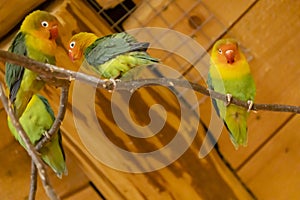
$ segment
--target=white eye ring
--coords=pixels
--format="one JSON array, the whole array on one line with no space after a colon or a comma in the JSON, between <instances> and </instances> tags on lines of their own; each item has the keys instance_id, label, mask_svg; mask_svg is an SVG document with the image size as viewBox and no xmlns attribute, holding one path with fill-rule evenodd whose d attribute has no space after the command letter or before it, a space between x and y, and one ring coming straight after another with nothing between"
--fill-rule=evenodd
<instances>
[{"instance_id":1,"label":"white eye ring","mask_svg":"<svg viewBox=\"0 0 300 200\"><path fill-rule=\"evenodd\" d=\"M222 54L222 49L218 49L218 53L221 54Z\"/></svg>"},{"instance_id":2,"label":"white eye ring","mask_svg":"<svg viewBox=\"0 0 300 200\"><path fill-rule=\"evenodd\" d=\"M48 27L48 22L46 21L42 21L41 24L43 27Z\"/></svg>"},{"instance_id":3,"label":"white eye ring","mask_svg":"<svg viewBox=\"0 0 300 200\"><path fill-rule=\"evenodd\" d=\"M69 44L70 48L74 49L72 48L74 48L76 43L74 42L76 41L74 41L70 42L70 46Z\"/></svg>"}]
</instances>

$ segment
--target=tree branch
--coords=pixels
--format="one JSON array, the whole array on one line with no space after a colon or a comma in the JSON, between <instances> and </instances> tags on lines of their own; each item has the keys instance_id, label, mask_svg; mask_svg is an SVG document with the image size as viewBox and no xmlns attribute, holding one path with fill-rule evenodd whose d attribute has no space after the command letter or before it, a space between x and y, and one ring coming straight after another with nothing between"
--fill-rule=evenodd
<instances>
[{"instance_id":1,"label":"tree branch","mask_svg":"<svg viewBox=\"0 0 300 200\"><path fill-rule=\"evenodd\" d=\"M0 51L0 60L4 62L9 62L18 65L22 66L35 72L39 74L41 78L46 81L53 85L60 87L65 84L65 81L79 80L88 84L95 85L95 84L100 88L104 88L109 90L114 88L112 87L114 87L111 81L107 80L102 80L98 78L91 76L87 75L83 73L73 71L64 69L47 63L42 63L21 55L19 55L9 52L1 50Z\"/></svg>"},{"instance_id":2,"label":"tree branch","mask_svg":"<svg viewBox=\"0 0 300 200\"><path fill-rule=\"evenodd\" d=\"M48 135L43 137L36 145L35 148L38 152L45 144L45 143L49 142L53 134L57 132L60 127L62 122L64 118L67 107L69 87L70 85L68 81L67 84L63 86L62 87L59 109L58 114L56 118L49 131L48 130ZM37 188L37 170L32 160L31 173L31 182L30 187L29 200L34 200Z\"/></svg>"},{"instance_id":3,"label":"tree branch","mask_svg":"<svg viewBox=\"0 0 300 200\"><path fill-rule=\"evenodd\" d=\"M37 187L37 169L34 162L32 160L31 162L31 175L30 188L28 200L35 200L35 198Z\"/></svg>"},{"instance_id":4,"label":"tree branch","mask_svg":"<svg viewBox=\"0 0 300 200\"><path fill-rule=\"evenodd\" d=\"M11 53L6 51L0 50L0 60L9 62L26 67L27 68L38 73L52 84L61 86L61 85L65 84L65 81L77 80L88 84L109 90L113 90L115 88L111 80L101 79L82 73L64 69L53 65L38 62L29 58ZM174 79L161 78L157 79L149 79L129 81L125 81L117 82L117 88L127 90L133 90L146 85L159 85L161 84L173 86L178 86L188 88L192 87L196 91L215 99L218 99L226 102L226 95L210 90L200 85L195 83L189 82L179 79ZM290 112L300 114L300 107L298 106L287 105L279 104L257 104L255 103L251 109L256 111L263 110L267 111L284 112ZM240 100L233 97L231 103L248 109L248 103Z\"/></svg>"},{"instance_id":5,"label":"tree branch","mask_svg":"<svg viewBox=\"0 0 300 200\"><path fill-rule=\"evenodd\" d=\"M53 200L59 199L50 184L46 172L45 167L42 160L41 159L38 155L38 153L35 149L27 135L16 117L9 101L5 94L2 83L0 83L0 98L5 109L12 123L16 129L21 138L24 142L28 153L37 168L45 190L49 198Z\"/></svg>"},{"instance_id":6,"label":"tree branch","mask_svg":"<svg viewBox=\"0 0 300 200\"><path fill-rule=\"evenodd\" d=\"M177 79L158 78L160 79L148 79L129 81L117 82L117 88L120 89L128 90L132 89L134 90L142 86L161 85L177 86L186 88L190 88L190 86L193 90L198 92L204 95L209 96L212 98L221 100L225 102L227 101L226 99L226 95L210 90L203 86L195 83L183 80ZM298 106L287 105L279 104L260 104L254 103L251 109L257 111L261 110L279 112L290 112L300 114L300 107ZM248 109L249 106L247 102L239 100L239 99L233 97L230 104L234 104Z\"/></svg>"}]
</instances>

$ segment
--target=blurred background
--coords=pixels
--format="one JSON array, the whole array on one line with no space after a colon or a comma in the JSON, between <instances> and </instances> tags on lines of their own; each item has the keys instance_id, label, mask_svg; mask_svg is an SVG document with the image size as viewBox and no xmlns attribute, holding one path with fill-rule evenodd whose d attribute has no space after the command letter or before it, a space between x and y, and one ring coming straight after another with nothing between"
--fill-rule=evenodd
<instances>
[{"instance_id":1,"label":"blurred background","mask_svg":"<svg viewBox=\"0 0 300 200\"><path fill-rule=\"evenodd\" d=\"M60 22L60 37L58 41L57 66L77 71L80 66L71 62L67 55L68 42L73 34L83 31L93 32L99 36L146 27L159 27L177 31L191 38L202 46L205 51L197 53L191 48L187 48L186 41L178 42L174 48L184 48L193 55L197 55L191 64L183 57L164 50L149 49L149 53L182 74L179 78L183 78L206 86L205 77L209 64L205 52L209 52L216 40L223 37L232 37L237 39L250 64L257 88L256 103L274 103L299 105L300 95L298 91L300 71L300 60L298 47L300 39L300 1L243 0L122 0L55 0L51 1L39 0L18 1L14 0L6 1L0 0L0 49L7 50L25 16L36 9L46 10L57 16ZM63 143L66 153L69 174L60 180L48 169L53 186L62 199L164 199L300 199L299 189L300 183L298 170L300 166L299 139L300 117L296 114L263 111L251 112L248 124L248 146L235 150L224 127L215 149L202 159L197 156L207 131L200 123L197 129L197 134L189 147L180 158L168 166L157 171L136 174L123 172L113 169L98 161L86 148L77 132L72 116L72 94L70 94L67 113L62 126L63 136ZM110 102L112 94L104 90L97 90L95 105L99 121L107 137L116 145L130 152L148 152L161 148L174 138L180 123L187 125L199 120L196 116L180 121L180 107L175 95L167 88L160 86L142 88L134 93L129 106L132 120L141 125L147 125L150 121L148 112L151 105L161 104L167 112L166 122L162 130L153 137L144 139L129 136L117 127L112 114ZM0 136L0 199L24 199L28 196L30 177L30 160L26 152L14 139L8 130L5 111L1 103L0 122L2 129ZM199 112L201 120L207 127L211 122L211 99L197 92L197 103L189 106ZM48 86L41 92L46 96L57 114L60 89ZM39 180L37 199L47 199ZM162 42L149 36L140 36L138 40ZM4 71L4 64L0 63L0 78L3 83ZM162 48L173 41L163 40ZM205 73L200 73L194 66L199 66ZM125 159L117 155L109 155L119 159ZM182 142L187 142L183 133ZM177 91L183 95L186 90ZM111 154L104 151L103 154Z\"/></svg>"}]
</instances>

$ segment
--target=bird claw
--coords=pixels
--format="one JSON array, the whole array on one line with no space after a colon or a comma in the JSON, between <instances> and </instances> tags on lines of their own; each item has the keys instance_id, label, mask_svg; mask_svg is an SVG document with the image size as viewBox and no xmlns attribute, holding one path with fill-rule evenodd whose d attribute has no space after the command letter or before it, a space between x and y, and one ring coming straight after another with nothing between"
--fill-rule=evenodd
<instances>
[{"instance_id":1,"label":"bird claw","mask_svg":"<svg viewBox=\"0 0 300 200\"><path fill-rule=\"evenodd\" d=\"M43 135L49 140L51 139L50 134L49 136L48 131L45 131Z\"/></svg>"},{"instance_id":2,"label":"bird claw","mask_svg":"<svg viewBox=\"0 0 300 200\"><path fill-rule=\"evenodd\" d=\"M107 90L110 92L111 92L116 88L117 82L118 82L122 81L118 79L109 78L111 79L106 79L106 83L104 84L104 88L110 87L111 84L112 86L112 88Z\"/></svg>"},{"instance_id":3,"label":"bird claw","mask_svg":"<svg viewBox=\"0 0 300 200\"><path fill-rule=\"evenodd\" d=\"M226 100L225 105L228 106L230 105L232 99L232 95L230 94L226 94Z\"/></svg>"},{"instance_id":4,"label":"bird claw","mask_svg":"<svg viewBox=\"0 0 300 200\"><path fill-rule=\"evenodd\" d=\"M247 103L248 104L248 108L247 112L250 112L253 106L254 102L252 100L248 100Z\"/></svg>"}]
</instances>

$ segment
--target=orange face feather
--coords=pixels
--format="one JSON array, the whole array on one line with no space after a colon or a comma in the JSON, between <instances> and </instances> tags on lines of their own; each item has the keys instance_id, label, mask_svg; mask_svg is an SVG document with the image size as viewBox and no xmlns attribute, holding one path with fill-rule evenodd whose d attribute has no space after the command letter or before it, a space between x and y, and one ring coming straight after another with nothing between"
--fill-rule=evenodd
<instances>
[{"instance_id":1,"label":"orange face feather","mask_svg":"<svg viewBox=\"0 0 300 200\"><path fill-rule=\"evenodd\" d=\"M83 54L87 47L91 45L98 37L94 34L92 33L82 32L75 35L70 39L69 43L69 47L68 52L70 58L74 63L74 61L83 59Z\"/></svg>"},{"instance_id":2,"label":"orange face feather","mask_svg":"<svg viewBox=\"0 0 300 200\"><path fill-rule=\"evenodd\" d=\"M224 43L219 45L216 50L218 51L217 58L218 58L220 62L230 64L232 64L240 59L240 55L238 49L237 43Z\"/></svg>"},{"instance_id":3,"label":"orange face feather","mask_svg":"<svg viewBox=\"0 0 300 200\"><path fill-rule=\"evenodd\" d=\"M38 10L31 13L31 14L26 17L20 29L23 32L33 35L33 36L49 40L55 40L58 36L58 25L59 23L56 17L45 11L42 11Z\"/></svg>"},{"instance_id":4,"label":"orange face feather","mask_svg":"<svg viewBox=\"0 0 300 200\"><path fill-rule=\"evenodd\" d=\"M72 61L73 63L75 60L79 60L81 59L83 55L82 55L83 53L81 49L80 51L79 45L76 44L76 41L72 41L69 43L69 47L68 52L69 57Z\"/></svg>"}]
</instances>

